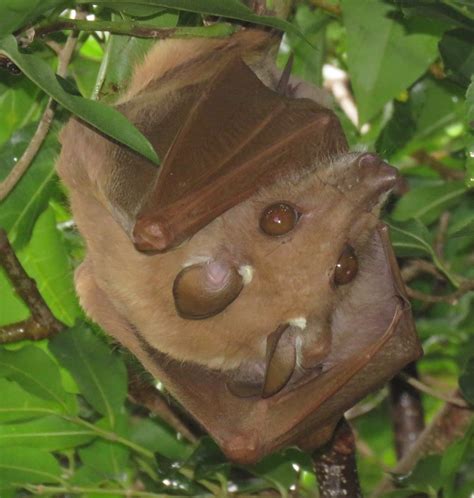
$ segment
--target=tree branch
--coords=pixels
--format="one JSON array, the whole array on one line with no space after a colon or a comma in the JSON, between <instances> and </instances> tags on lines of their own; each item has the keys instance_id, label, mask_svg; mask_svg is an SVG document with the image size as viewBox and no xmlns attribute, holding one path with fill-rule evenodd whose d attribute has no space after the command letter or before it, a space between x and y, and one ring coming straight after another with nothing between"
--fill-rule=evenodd
<instances>
[{"instance_id":1,"label":"tree branch","mask_svg":"<svg viewBox=\"0 0 474 498\"><path fill-rule=\"evenodd\" d=\"M450 180L463 180L465 175L463 171L451 168L447 166L431 154L423 150L415 151L411 156L419 164L423 164L428 166L439 174L443 179Z\"/></svg>"},{"instance_id":2,"label":"tree branch","mask_svg":"<svg viewBox=\"0 0 474 498\"><path fill-rule=\"evenodd\" d=\"M313 453L313 458L314 468L318 481L321 498L362 498L355 457L355 439L350 426L343 417L338 425L330 442L322 448Z\"/></svg>"},{"instance_id":3,"label":"tree branch","mask_svg":"<svg viewBox=\"0 0 474 498\"><path fill-rule=\"evenodd\" d=\"M4 200L14 188L28 169L36 155L39 151L51 127L54 116L55 103L50 98L40 120L37 128L28 146L18 161L4 180L0 184L0 202ZM59 56L58 69L58 75L64 77L67 72L67 68L75 49L77 42L77 33L72 33L68 38Z\"/></svg>"},{"instance_id":4,"label":"tree branch","mask_svg":"<svg viewBox=\"0 0 474 498\"><path fill-rule=\"evenodd\" d=\"M21 265L10 244L4 230L0 229L0 265L4 268L9 279L13 285L17 293L29 308L31 312L31 318L26 321L0 328L0 343L12 342L24 339L38 340L58 332L64 328L64 325L54 317L38 290L35 281L28 276Z\"/></svg>"},{"instance_id":5,"label":"tree branch","mask_svg":"<svg viewBox=\"0 0 474 498\"><path fill-rule=\"evenodd\" d=\"M406 288L408 297L413 299L417 299L423 302L430 303L438 303L445 302L451 304L456 304L459 299L467 293L474 290L474 280L469 279L462 281L458 289L450 294L442 295L437 295L427 294L419 291L407 286Z\"/></svg>"},{"instance_id":6,"label":"tree branch","mask_svg":"<svg viewBox=\"0 0 474 498\"><path fill-rule=\"evenodd\" d=\"M470 406L465 400L460 397L453 397L449 395L445 395L434 389L413 376L408 375L404 371L397 375L402 379L408 384L414 388L437 399L441 400L454 405L461 408L466 408Z\"/></svg>"},{"instance_id":7,"label":"tree branch","mask_svg":"<svg viewBox=\"0 0 474 498\"><path fill-rule=\"evenodd\" d=\"M70 19L60 18L53 23L40 25L36 29L35 37L44 37L52 33L65 30L77 30L88 33L101 32L108 32L113 34L124 35L142 38L162 39L173 38L208 37L226 37L233 33L234 29L230 23L218 23L208 26L165 28L157 26L156 28L148 25L144 25L133 21L108 21L102 20L92 21L81 19Z\"/></svg>"},{"instance_id":8,"label":"tree branch","mask_svg":"<svg viewBox=\"0 0 474 498\"><path fill-rule=\"evenodd\" d=\"M395 441L395 445L397 456L399 460L406 454L424 429L424 412L419 391L412 385L404 380L408 374L411 378L416 378L418 374L416 364L412 363L406 367L403 371L406 375L397 375L390 383L390 395L391 415Z\"/></svg>"},{"instance_id":9,"label":"tree branch","mask_svg":"<svg viewBox=\"0 0 474 498\"><path fill-rule=\"evenodd\" d=\"M441 453L455 440L462 437L474 418L474 412L472 408L462 407L457 406L451 403L446 403L431 422L425 429L406 455L400 461L390 473L404 475L411 471L419 460L423 457L430 454ZM379 498L394 487L393 478L387 476L373 492L370 498ZM455 391L450 398L456 398L460 397L459 391Z\"/></svg>"}]
</instances>

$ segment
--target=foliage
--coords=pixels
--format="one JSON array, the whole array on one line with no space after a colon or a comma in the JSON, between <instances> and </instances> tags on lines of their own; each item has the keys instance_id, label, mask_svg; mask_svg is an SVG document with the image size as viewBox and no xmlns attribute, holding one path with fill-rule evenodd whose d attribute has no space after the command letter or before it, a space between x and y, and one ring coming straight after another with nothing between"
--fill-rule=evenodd
<instances>
[{"instance_id":1,"label":"foliage","mask_svg":"<svg viewBox=\"0 0 474 498\"><path fill-rule=\"evenodd\" d=\"M239 493L251 494L274 488L284 496L297 486L301 496L316 496L316 484L309 456L293 448L269 457L255 467L232 467L208 437L193 446L158 418L144 415L143 410L128 400L126 361L83 316L73 291L72 275L83 254L82 243L71 222L65 194L53 171L58 149L58 131L71 111L111 136L154 160L154 152L141 134L111 108L89 97L113 102L130 73L131 61L139 60L154 41L126 36L138 28L171 29L170 36L223 36L238 28L240 22L253 22L286 30L278 60L283 65L291 49L295 53L294 72L312 82L322 83L323 63L337 66L348 74L359 113L359 124L354 125L336 103L336 109L352 147L373 149L399 168L405 180L405 196L401 190L387 208L386 219L392 229L392 240L402 264L419 257L433 264L439 276L420 274L409 285L419 292L441 295L461 290L465 279L474 279L474 199L470 190L474 184L474 6L465 0L409 1L364 0L300 1L290 23L271 17L259 17L237 0L96 0L93 5L85 0L2 0L0 7L0 53L9 56L23 72L21 76L0 72L0 180L5 178L28 145L50 95L60 104L52 127L38 154L18 185L0 205L0 226L6 229L20 259L57 318L71 328L48 341L18 343L0 348L0 497L9 498L29 493L82 497L159 496ZM426 355L419 365L422 377L439 386L460 387L467 400L474 404L474 292L461 292L453 302L428 303L414 300L414 312ZM411 475L400 478L400 489L389 496L409 496L417 492L433 496L469 498L474 488L473 429L441 455L423 459ZM395 463L387 402L380 395L376 408L353 422L365 450L358 460L363 489L368 493L382 477L384 468ZM52 31L75 7L96 15L93 30L82 25L78 46L66 80L54 77L57 57L54 47L65 42L67 31ZM30 312L16 295L4 272L0 272L0 327L26 319ZM423 402L430 418L441 403L426 395ZM218 29L206 27L202 21L218 18ZM46 34L31 39L31 26ZM106 36L102 30L111 28L122 35Z\"/></svg>"}]
</instances>

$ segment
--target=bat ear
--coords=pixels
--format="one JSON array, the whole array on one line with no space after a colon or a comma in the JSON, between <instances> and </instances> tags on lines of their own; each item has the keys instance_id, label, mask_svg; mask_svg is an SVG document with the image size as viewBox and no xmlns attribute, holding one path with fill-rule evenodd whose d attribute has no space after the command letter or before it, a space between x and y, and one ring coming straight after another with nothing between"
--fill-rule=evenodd
<instances>
[{"instance_id":1,"label":"bat ear","mask_svg":"<svg viewBox=\"0 0 474 498\"><path fill-rule=\"evenodd\" d=\"M234 58L218 71L193 105L166 154L155 186L148 200L138 214L133 231L133 240L137 249L144 251L164 251L180 243L228 209L250 197L261 186L274 182L276 177L284 172L306 168L315 160L329 157L347 151L347 143L337 118L331 111L308 99L289 99L267 88L240 58Z\"/></svg>"}]
</instances>

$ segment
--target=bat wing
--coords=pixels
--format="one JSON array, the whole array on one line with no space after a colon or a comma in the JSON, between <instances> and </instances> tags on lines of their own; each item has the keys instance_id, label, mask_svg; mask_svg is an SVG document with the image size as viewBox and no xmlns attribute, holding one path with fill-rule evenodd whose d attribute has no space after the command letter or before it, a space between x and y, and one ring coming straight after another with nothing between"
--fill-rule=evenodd
<instances>
[{"instance_id":1,"label":"bat wing","mask_svg":"<svg viewBox=\"0 0 474 498\"><path fill-rule=\"evenodd\" d=\"M240 58L234 58L218 71L191 107L183 125L176 135L166 154L153 192L139 213L133 232L135 246L140 250L165 250L183 241L228 209L250 197L258 188L271 182L290 168L294 171L308 167L311 161L331 157L347 150L346 140L336 116L329 110L308 99L293 99L282 96L266 87Z\"/></svg>"}]
</instances>

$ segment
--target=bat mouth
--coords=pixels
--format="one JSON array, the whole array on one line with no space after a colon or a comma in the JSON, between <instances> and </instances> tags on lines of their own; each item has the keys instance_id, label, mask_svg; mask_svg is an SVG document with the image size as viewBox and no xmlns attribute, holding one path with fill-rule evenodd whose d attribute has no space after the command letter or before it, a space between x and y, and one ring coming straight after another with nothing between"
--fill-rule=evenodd
<instances>
[{"instance_id":1,"label":"bat mouth","mask_svg":"<svg viewBox=\"0 0 474 498\"><path fill-rule=\"evenodd\" d=\"M355 352L352 356L339 363L332 364L325 361L330 354L320 355L320 360L308 367L301 364L302 332L301 327L288 323L281 325L268 336L265 362L247 378L233 374L227 382L227 387L231 393L240 398L259 397L264 399L272 397L282 392L289 392L299 388L336 367L344 368L344 364L353 364L352 357L359 357L355 363L360 363L365 357ZM395 303L395 307L389 324L379 337L374 339L374 347L381 339L393 335L398 327L404 313L411 307L403 296L397 294L393 296ZM371 358L365 355L368 362Z\"/></svg>"}]
</instances>

